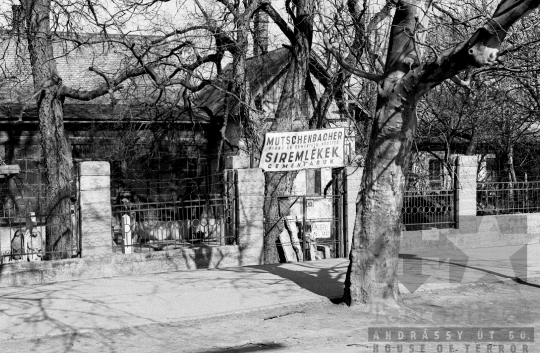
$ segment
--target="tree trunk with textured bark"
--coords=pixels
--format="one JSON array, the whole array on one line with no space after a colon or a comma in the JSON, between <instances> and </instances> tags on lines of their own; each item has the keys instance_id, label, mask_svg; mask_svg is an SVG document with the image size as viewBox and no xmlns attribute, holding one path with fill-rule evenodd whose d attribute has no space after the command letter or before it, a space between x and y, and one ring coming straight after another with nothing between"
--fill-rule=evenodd
<instances>
[{"instance_id":1,"label":"tree trunk with textured bark","mask_svg":"<svg viewBox=\"0 0 540 353\"><path fill-rule=\"evenodd\" d=\"M421 62L421 53L415 42L415 31L427 25L424 21L425 8L431 1L413 0L398 0L391 31L384 76L378 82L378 100L367 159L360 193L349 266L345 286L344 301L350 305L387 300L400 300L397 276L397 269L401 230L401 211L404 187L404 173L411 157L411 146L416 126L416 104L425 93L445 80L472 66L490 65L496 61L501 43L510 27L520 18L539 5L539 0L502 0L491 19L467 41L442 53L430 61Z\"/></svg>"},{"instance_id":2,"label":"tree trunk with textured bark","mask_svg":"<svg viewBox=\"0 0 540 353\"><path fill-rule=\"evenodd\" d=\"M305 88L307 75L309 74L309 64L313 31L313 18L318 3L317 0L294 0L295 13L293 17L294 27L294 43L292 43L291 64L286 75L274 121L269 131L287 131L293 129L293 122L299 109L298 103L302 97L301 93ZM296 176L297 172L266 172L265 177L265 192L264 213L267 224L265 228L264 245L264 263L279 263L278 249L276 245L279 235L285 227L283 220L288 216L290 205L285 205L276 197L289 194ZM280 219L275 225L267 223Z\"/></svg>"},{"instance_id":3,"label":"tree trunk with textured bark","mask_svg":"<svg viewBox=\"0 0 540 353\"><path fill-rule=\"evenodd\" d=\"M397 272L401 227L401 211L405 181L404 173L409 163L416 122L415 110L416 106L414 99L408 102L402 98L409 96L405 92L406 82L400 76L394 76L385 79L381 85L370 145L363 177L363 185L358 206L349 269L346 280L345 303L352 304L359 302L370 302L376 298L386 299L388 298L399 299Z\"/></svg>"},{"instance_id":4,"label":"tree trunk with textured bark","mask_svg":"<svg viewBox=\"0 0 540 353\"><path fill-rule=\"evenodd\" d=\"M70 256L71 246L71 223L70 208L71 182L73 178L71 149L66 139L63 122L63 100L60 94L62 86L62 81L58 74L53 54L50 29L50 0L28 0L22 1L26 22L27 30L26 32L38 109L39 125L41 136L42 155L45 163L46 173L46 205L43 211L47 221L45 258L65 258Z\"/></svg>"},{"instance_id":5,"label":"tree trunk with textured bark","mask_svg":"<svg viewBox=\"0 0 540 353\"><path fill-rule=\"evenodd\" d=\"M473 130L471 134L471 137L467 146L467 148L465 154L466 155L470 156L475 154L476 149L478 141L478 135L476 131L476 128L473 128Z\"/></svg>"}]
</instances>

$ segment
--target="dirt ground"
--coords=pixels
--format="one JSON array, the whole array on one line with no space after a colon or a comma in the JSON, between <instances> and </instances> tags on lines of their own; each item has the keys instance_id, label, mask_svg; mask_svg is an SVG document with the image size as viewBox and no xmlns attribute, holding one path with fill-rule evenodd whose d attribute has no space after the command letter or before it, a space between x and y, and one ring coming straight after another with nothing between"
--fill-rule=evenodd
<instances>
[{"instance_id":1,"label":"dirt ground","mask_svg":"<svg viewBox=\"0 0 540 353\"><path fill-rule=\"evenodd\" d=\"M459 342L454 339L429 343L417 342L402 342L376 343L368 341L368 327L396 327L406 332L412 328L437 330L445 328L463 328L482 327L486 333L498 327L525 328L534 327L537 331L540 327L540 280L525 284L511 282L465 286L453 289L417 293L405 296L401 307L390 307L383 304L351 308L334 303L304 305L212 319L135 327L118 330L104 330L27 340L13 340L0 342L0 353L21 352L124 352L139 353L158 352L188 352L201 353L234 352L242 353L259 352L473 352L540 352L540 338L537 334L536 342L519 342L519 335L514 341L494 342L487 340L480 342Z\"/></svg>"}]
</instances>

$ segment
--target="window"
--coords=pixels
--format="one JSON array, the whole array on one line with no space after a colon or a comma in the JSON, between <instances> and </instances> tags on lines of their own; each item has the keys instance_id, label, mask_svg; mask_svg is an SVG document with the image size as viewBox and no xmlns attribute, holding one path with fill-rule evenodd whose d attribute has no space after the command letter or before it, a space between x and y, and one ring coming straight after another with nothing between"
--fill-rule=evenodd
<instances>
[{"instance_id":1,"label":"window","mask_svg":"<svg viewBox=\"0 0 540 353\"><path fill-rule=\"evenodd\" d=\"M440 187L442 184L442 175L441 171L442 167L440 160L433 159L429 161L429 177L430 187Z\"/></svg>"},{"instance_id":2,"label":"window","mask_svg":"<svg viewBox=\"0 0 540 353\"><path fill-rule=\"evenodd\" d=\"M320 195L321 193L321 169L309 169L307 170L306 171L306 194L311 195Z\"/></svg>"}]
</instances>

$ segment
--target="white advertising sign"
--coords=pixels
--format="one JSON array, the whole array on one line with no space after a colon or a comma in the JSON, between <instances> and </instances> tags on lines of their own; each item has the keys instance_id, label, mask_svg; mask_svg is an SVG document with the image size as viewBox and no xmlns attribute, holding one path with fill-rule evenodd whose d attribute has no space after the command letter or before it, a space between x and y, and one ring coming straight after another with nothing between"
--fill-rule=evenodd
<instances>
[{"instance_id":1,"label":"white advertising sign","mask_svg":"<svg viewBox=\"0 0 540 353\"><path fill-rule=\"evenodd\" d=\"M345 128L330 128L332 129L302 131L298 132L289 132L267 133L265 137L265 141L259 166L262 169L266 172L279 171L289 171L316 168L344 167L344 159Z\"/></svg>"},{"instance_id":2,"label":"white advertising sign","mask_svg":"<svg viewBox=\"0 0 540 353\"><path fill-rule=\"evenodd\" d=\"M329 222L312 222L311 225L311 236L314 238L330 238L331 236L331 223Z\"/></svg>"}]
</instances>

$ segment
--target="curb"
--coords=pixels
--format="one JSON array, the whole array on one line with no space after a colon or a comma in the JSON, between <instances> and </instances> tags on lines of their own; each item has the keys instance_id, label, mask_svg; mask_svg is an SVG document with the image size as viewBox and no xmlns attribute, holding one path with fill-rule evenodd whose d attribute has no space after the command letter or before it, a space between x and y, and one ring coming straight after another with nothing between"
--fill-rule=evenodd
<instances>
[{"instance_id":1,"label":"curb","mask_svg":"<svg viewBox=\"0 0 540 353\"><path fill-rule=\"evenodd\" d=\"M451 283L439 282L425 283L421 285L418 289L411 293L400 281L399 285L399 289L401 293L406 295L413 294L418 292L437 291L439 290L456 289L461 287L476 286L488 284L496 284L500 283L507 284L512 282L517 284L524 285L532 281L536 280L540 280L540 276L533 276L524 281L516 277L513 278L503 277L498 278L496 281L488 282L481 282L459 283ZM523 282L525 283L520 283L520 281Z\"/></svg>"},{"instance_id":2,"label":"curb","mask_svg":"<svg viewBox=\"0 0 540 353\"><path fill-rule=\"evenodd\" d=\"M151 323L130 325L125 325L120 327L104 329L106 331L123 330L121 329L143 327L151 325L171 325L188 321L197 321L218 318L222 318L230 316L234 316L278 309L287 310L291 310L301 305L326 304L331 303L331 298L321 297L295 301L282 304L277 304L269 305L246 309L228 311L220 313L186 317L181 319L176 319L172 321L167 321ZM5 342L15 340L31 340L35 339L60 337L72 335L80 335L98 331L101 329L96 328L92 329L71 329L64 332L29 336L28 334L12 336L8 338L0 338L0 342Z\"/></svg>"}]
</instances>

